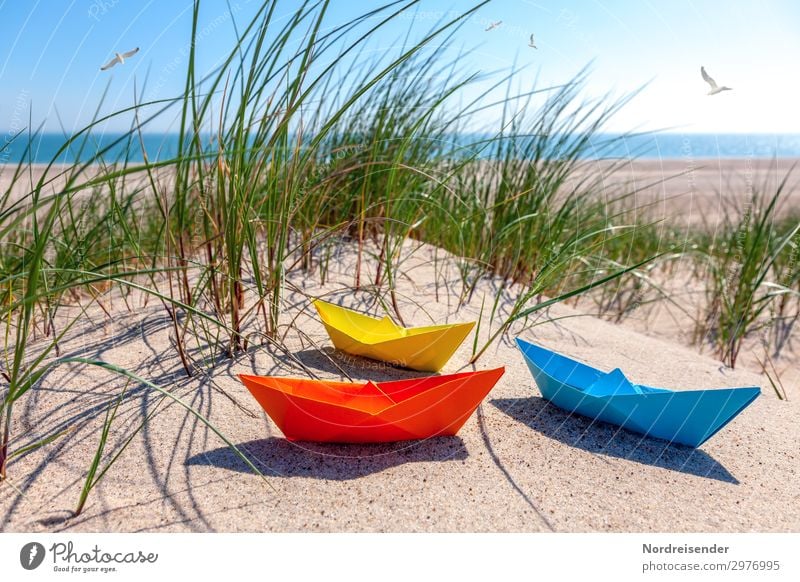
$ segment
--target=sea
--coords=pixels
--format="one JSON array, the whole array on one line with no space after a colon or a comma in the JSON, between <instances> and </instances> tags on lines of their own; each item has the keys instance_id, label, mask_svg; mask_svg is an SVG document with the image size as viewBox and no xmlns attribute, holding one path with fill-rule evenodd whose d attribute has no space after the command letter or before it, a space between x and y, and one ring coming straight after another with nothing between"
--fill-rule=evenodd
<instances>
[{"instance_id":1,"label":"sea","mask_svg":"<svg viewBox=\"0 0 800 582\"><path fill-rule=\"evenodd\" d=\"M800 134L745 134L652 133L635 135L601 134L593 136L584 158L659 159L747 159L800 158ZM138 136L108 133L79 139L65 147L66 139L63 134L41 133L30 138L24 136L0 135L0 164L17 164L22 161L40 164L45 163L69 164L92 160L98 150L104 150L103 159L108 164L127 158L129 162L138 163L143 162L142 143L150 161L166 160L177 156L179 141L178 134L143 133L141 144ZM454 135L453 142L464 147L464 151L475 151L468 145L490 138L486 134ZM478 157L492 157L491 148L484 148ZM213 141L210 136L203 136L203 143L211 145Z\"/></svg>"}]
</instances>

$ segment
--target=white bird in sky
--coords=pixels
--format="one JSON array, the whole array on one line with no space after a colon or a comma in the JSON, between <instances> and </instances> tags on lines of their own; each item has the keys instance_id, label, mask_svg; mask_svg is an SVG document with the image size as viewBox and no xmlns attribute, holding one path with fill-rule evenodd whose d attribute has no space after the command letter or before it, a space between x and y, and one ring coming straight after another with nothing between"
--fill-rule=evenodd
<instances>
[{"instance_id":1,"label":"white bird in sky","mask_svg":"<svg viewBox=\"0 0 800 582\"><path fill-rule=\"evenodd\" d=\"M539 49L538 48L535 43L534 38L534 34L531 34L530 37L529 44L528 46L535 49Z\"/></svg>"},{"instance_id":2,"label":"white bird in sky","mask_svg":"<svg viewBox=\"0 0 800 582\"><path fill-rule=\"evenodd\" d=\"M122 53L115 53L115 57L107 63L101 67L102 71L109 69L114 66L118 63L123 64L125 60L135 55L139 51L139 47L137 47L130 51Z\"/></svg>"},{"instance_id":3,"label":"white bird in sky","mask_svg":"<svg viewBox=\"0 0 800 582\"><path fill-rule=\"evenodd\" d=\"M486 31L490 31L496 28L502 24L502 20L494 22L493 22L489 24L489 26L484 30Z\"/></svg>"},{"instance_id":4,"label":"white bird in sky","mask_svg":"<svg viewBox=\"0 0 800 582\"><path fill-rule=\"evenodd\" d=\"M732 88L725 86L719 87L713 78L710 77L703 66L701 66L701 74L703 79L710 85L711 89L707 95L714 95L723 91L732 90Z\"/></svg>"}]
</instances>

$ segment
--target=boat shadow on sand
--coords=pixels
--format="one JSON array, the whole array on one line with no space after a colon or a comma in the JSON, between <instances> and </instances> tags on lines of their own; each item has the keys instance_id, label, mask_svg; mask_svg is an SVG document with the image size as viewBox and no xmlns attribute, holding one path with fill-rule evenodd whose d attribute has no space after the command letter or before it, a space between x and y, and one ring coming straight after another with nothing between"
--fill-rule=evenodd
<instances>
[{"instance_id":1,"label":"boat shadow on sand","mask_svg":"<svg viewBox=\"0 0 800 582\"><path fill-rule=\"evenodd\" d=\"M573 447L593 453L621 459L738 485L739 481L717 461L702 450L640 435L610 424L567 412L557 407L540 397L494 399L490 403L504 413L547 437Z\"/></svg>"},{"instance_id":2,"label":"boat shadow on sand","mask_svg":"<svg viewBox=\"0 0 800 582\"><path fill-rule=\"evenodd\" d=\"M367 444L344 444L301 442L292 442L282 438L272 437L238 444L237 448L265 475L283 477L301 477L340 481L359 478L408 463L457 461L467 459L468 453L461 437L437 437L419 441ZM211 466L246 473L254 472L230 447L222 447L192 456L185 463L190 466Z\"/></svg>"},{"instance_id":3,"label":"boat shadow on sand","mask_svg":"<svg viewBox=\"0 0 800 582\"><path fill-rule=\"evenodd\" d=\"M379 382L384 381L403 380L418 377L427 377L433 375L430 373L417 371L404 368L388 363L361 357L345 353L328 346L324 346L318 349L307 349L294 352L292 356L309 368L322 371L326 373L341 377L345 374L355 380L361 378Z\"/></svg>"}]
</instances>

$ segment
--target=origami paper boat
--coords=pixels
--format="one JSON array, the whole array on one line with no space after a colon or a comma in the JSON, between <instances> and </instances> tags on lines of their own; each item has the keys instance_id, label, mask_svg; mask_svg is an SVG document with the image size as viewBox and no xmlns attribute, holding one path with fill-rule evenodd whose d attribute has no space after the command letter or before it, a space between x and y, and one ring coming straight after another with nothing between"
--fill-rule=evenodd
<instances>
[{"instance_id":1,"label":"origami paper boat","mask_svg":"<svg viewBox=\"0 0 800 582\"><path fill-rule=\"evenodd\" d=\"M378 319L318 299L314 304L335 347L340 350L352 354L383 361L419 371L437 372L443 367L474 326L474 322L407 328L396 325L388 316Z\"/></svg>"},{"instance_id":2,"label":"origami paper boat","mask_svg":"<svg viewBox=\"0 0 800 582\"><path fill-rule=\"evenodd\" d=\"M240 375L240 379L289 440L356 443L375 442L389 442L455 435L502 375L504 367L490 370L376 383L370 381L358 383L246 375Z\"/></svg>"},{"instance_id":3,"label":"origami paper boat","mask_svg":"<svg viewBox=\"0 0 800 582\"><path fill-rule=\"evenodd\" d=\"M517 338L517 343L544 398L563 409L613 424L638 433L697 448L719 431L760 395L759 387L677 391L632 384L619 369L604 372L536 345Z\"/></svg>"}]
</instances>

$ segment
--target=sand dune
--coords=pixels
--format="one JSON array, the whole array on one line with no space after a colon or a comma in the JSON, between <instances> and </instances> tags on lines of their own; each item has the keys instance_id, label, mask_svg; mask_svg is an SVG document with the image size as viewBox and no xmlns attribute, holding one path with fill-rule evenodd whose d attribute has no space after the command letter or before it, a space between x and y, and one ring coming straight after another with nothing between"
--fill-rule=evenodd
<instances>
[{"instance_id":1,"label":"sand dune","mask_svg":"<svg viewBox=\"0 0 800 582\"><path fill-rule=\"evenodd\" d=\"M289 356L255 345L232 361L217 356L207 372L187 380L171 343L172 329L161 305L131 296L131 312L118 297L104 297L111 321L95 305L62 345L62 354L102 359L156 381L204 413L264 471L267 483L252 472L212 433L178 405L163 402L140 386L128 386L129 396L112 431L109 446L121 443L148 411L156 412L91 496L82 516L70 517L97 444L105 408L126 384L106 371L84 366L65 366L50 372L19 410L14 430L21 437L17 447L69 426L75 429L49 446L14 459L9 468L10 483L0 485L0 530L18 531L797 531L800 526L800 482L797 477L799 395L794 388L788 401L780 401L768 390L732 423L698 450L671 445L564 413L541 399L519 353L507 338L494 344L478 363L479 369L505 365L507 372L457 437L384 445L330 445L286 442L234 375L238 373L301 375ZM688 347L584 315L561 305L535 326L513 332L608 370L620 366L634 381L682 389L762 384L764 378L744 369L733 371ZM289 330L286 338L296 359L320 377L341 378L341 368L354 378L389 379L420 375L334 352L308 298L328 294L364 310L372 308L365 293L351 293L353 253L346 248L332 265L331 280L324 286L298 272L289 277L296 290L286 298L283 324L292 322L309 336ZM483 293L491 300L494 288L482 284L471 304L456 311L454 273L453 267L434 273L429 249L407 244L406 276L399 281L400 307L406 322L461 321L476 318ZM463 370L471 352L468 339L443 371Z\"/></svg>"}]
</instances>

